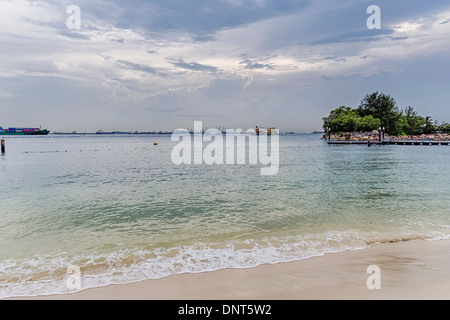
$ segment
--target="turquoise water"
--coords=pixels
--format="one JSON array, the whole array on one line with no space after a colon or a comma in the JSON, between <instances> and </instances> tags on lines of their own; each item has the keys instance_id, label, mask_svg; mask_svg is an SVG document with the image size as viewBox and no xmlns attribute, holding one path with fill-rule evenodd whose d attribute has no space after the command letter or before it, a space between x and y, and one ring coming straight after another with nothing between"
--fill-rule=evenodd
<instances>
[{"instance_id":1,"label":"turquoise water","mask_svg":"<svg viewBox=\"0 0 450 320\"><path fill-rule=\"evenodd\" d=\"M6 138L7 155L0 157L0 298L16 296L74 292L67 285L69 265L81 267L80 286L74 291L116 283L124 283L188 272L196 273L227 268L246 268L264 264L297 260L332 252L361 249L376 243L412 240L450 239L449 146L329 146L316 135L280 136L280 170L276 176L260 176L261 165L174 165L171 160L171 150L178 143L170 141L170 136L114 136Z\"/></svg>"}]
</instances>

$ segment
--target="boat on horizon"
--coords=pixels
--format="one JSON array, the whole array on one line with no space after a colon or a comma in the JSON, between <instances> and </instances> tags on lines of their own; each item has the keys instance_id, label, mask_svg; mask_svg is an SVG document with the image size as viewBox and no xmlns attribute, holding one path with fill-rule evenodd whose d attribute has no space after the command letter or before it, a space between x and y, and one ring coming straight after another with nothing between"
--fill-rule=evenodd
<instances>
[{"instance_id":1,"label":"boat on horizon","mask_svg":"<svg viewBox=\"0 0 450 320\"><path fill-rule=\"evenodd\" d=\"M134 134L134 133L130 131L131 132L124 132L118 131L106 132L102 130L99 130L95 133L98 134L110 134L108 135L115 134Z\"/></svg>"},{"instance_id":2,"label":"boat on horizon","mask_svg":"<svg viewBox=\"0 0 450 320\"><path fill-rule=\"evenodd\" d=\"M0 126L0 135L4 136L9 135L48 135L50 131L46 129L42 130L41 128L25 128L17 127L15 128L13 127L6 129Z\"/></svg>"}]
</instances>

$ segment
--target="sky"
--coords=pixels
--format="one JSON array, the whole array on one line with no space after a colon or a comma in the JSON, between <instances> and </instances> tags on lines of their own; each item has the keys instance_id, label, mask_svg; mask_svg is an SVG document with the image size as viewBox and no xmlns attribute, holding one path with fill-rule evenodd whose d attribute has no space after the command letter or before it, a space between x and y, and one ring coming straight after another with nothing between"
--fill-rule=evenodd
<instances>
[{"instance_id":1,"label":"sky","mask_svg":"<svg viewBox=\"0 0 450 320\"><path fill-rule=\"evenodd\" d=\"M232 129L276 126L281 131L309 132L322 129L322 118L341 105L357 107L364 96L375 91L389 94L396 99L399 109L411 106L422 116L431 116L434 120L450 122L450 2L439 0L218 0L100 0L59 1L0 0L0 127L42 127L54 131L94 132L98 130L144 131L192 128L194 121L202 121L205 128L220 126ZM366 13L370 4L380 7L380 29L368 29L367 22L373 12ZM79 20L74 20L73 11L67 10L72 5L79 7Z\"/></svg>"}]
</instances>

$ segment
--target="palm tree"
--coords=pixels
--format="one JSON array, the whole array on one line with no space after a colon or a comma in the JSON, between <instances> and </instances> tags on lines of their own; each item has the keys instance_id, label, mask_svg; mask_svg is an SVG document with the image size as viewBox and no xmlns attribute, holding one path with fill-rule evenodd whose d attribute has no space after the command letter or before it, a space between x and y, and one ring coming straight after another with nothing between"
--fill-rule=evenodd
<instances>
[{"instance_id":1,"label":"palm tree","mask_svg":"<svg viewBox=\"0 0 450 320\"><path fill-rule=\"evenodd\" d=\"M430 116L426 116L425 118L424 133L427 134L431 133L435 131L435 126L434 126L432 118Z\"/></svg>"}]
</instances>

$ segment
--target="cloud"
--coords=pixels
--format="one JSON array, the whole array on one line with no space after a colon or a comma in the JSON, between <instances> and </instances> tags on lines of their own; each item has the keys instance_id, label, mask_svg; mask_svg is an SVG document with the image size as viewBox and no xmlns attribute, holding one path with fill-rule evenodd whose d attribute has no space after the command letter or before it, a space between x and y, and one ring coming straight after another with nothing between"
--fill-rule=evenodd
<instances>
[{"instance_id":1,"label":"cloud","mask_svg":"<svg viewBox=\"0 0 450 320\"><path fill-rule=\"evenodd\" d=\"M331 107L356 101L371 90L385 91L413 106L428 98L430 106L435 104L436 118L445 118L447 100L441 82L446 82L443 71L448 69L447 57L450 46L448 41L450 8L436 0L426 2L412 1L407 5L381 0L382 30L367 30L366 25L368 1L352 0L338 2L330 0L310 1L228 0L206 1L201 0L107 1L78 0L82 21L80 30L68 30L66 26L68 0L29 1L25 0L0 1L0 62L0 104L27 111L10 111L9 115L18 117L30 111L30 104L41 111L40 117L54 119L46 126L56 130L72 129L79 131L94 129L121 130L147 125L141 130L187 127L184 117L202 116L213 125L219 123L233 127L249 127L248 122L275 122L279 125L297 131L312 131L320 128L321 119ZM51 108L57 105L68 112L74 111L89 114L90 124L85 124L84 117L68 119ZM46 90L48 85L59 90Z\"/></svg>"},{"instance_id":2,"label":"cloud","mask_svg":"<svg viewBox=\"0 0 450 320\"><path fill-rule=\"evenodd\" d=\"M272 57L266 57L264 58L259 58L255 59L249 58L243 60L238 64L244 65L244 69L261 69L270 70L275 68L273 64L274 63L268 62ZM242 55L241 56L245 57L248 55Z\"/></svg>"},{"instance_id":3,"label":"cloud","mask_svg":"<svg viewBox=\"0 0 450 320\"><path fill-rule=\"evenodd\" d=\"M398 36L400 37L393 37L389 38L393 41L406 40L409 38L405 36L404 37Z\"/></svg>"},{"instance_id":4,"label":"cloud","mask_svg":"<svg viewBox=\"0 0 450 320\"><path fill-rule=\"evenodd\" d=\"M89 35L88 35L71 30L62 29L59 34L67 37L73 39L90 40L90 39Z\"/></svg>"},{"instance_id":5,"label":"cloud","mask_svg":"<svg viewBox=\"0 0 450 320\"><path fill-rule=\"evenodd\" d=\"M8 97L12 97L13 95L9 92L5 90L0 90L0 96Z\"/></svg>"},{"instance_id":6,"label":"cloud","mask_svg":"<svg viewBox=\"0 0 450 320\"><path fill-rule=\"evenodd\" d=\"M120 66L130 70L138 71L147 73L161 76L165 76L166 74L157 70L156 68L149 66L135 63L128 61L121 60L117 60L117 64Z\"/></svg>"},{"instance_id":7,"label":"cloud","mask_svg":"<svg viewBox=\"0 0 450 320\"><path fill-rule=\"evenodd\" d=\"M218 71L218 68L213 66L201 64L196 62L186 62L182 59L180 58L176 59L172 58L167 58L168 61L175 66L179 68L186 69L194 71L211 72L213 73Z\"/></svg>"},{"instance_id":8,"label":"cloud","mask_svg":"<svg viewBox=\"0 0 450 320\"><path fill-rule=\"evenodd\" d=\"M310 42L313 45L324 44L341 43L358 42L362 42L377 41L382 37L394 33L394 30L390 29L383 29L374 31L372 30L363 29L359 30L340 33L329 35L319 39Z\"/></svg>"},{"instance_id":9,"label":"cloud","mask_svg":"<svg viewBox=\"0 0 450 320\"><path fill-rule=\"evenodd\" d=\"M266 19L294 12L305 8L309 1L303 0L281 0L277 1L255 0L221 0L215 1L193 0L188 1L182 0L154 0L150 2L143 0L120 2L120 10L114 10L115 14L108 12L104 14L109 21L119 21L119 27L127 27L140 28L157 32L163 32L179 30L196 34L196 41L209 41L218 30L228 29Z\"/></svg>"}]
</instances>

